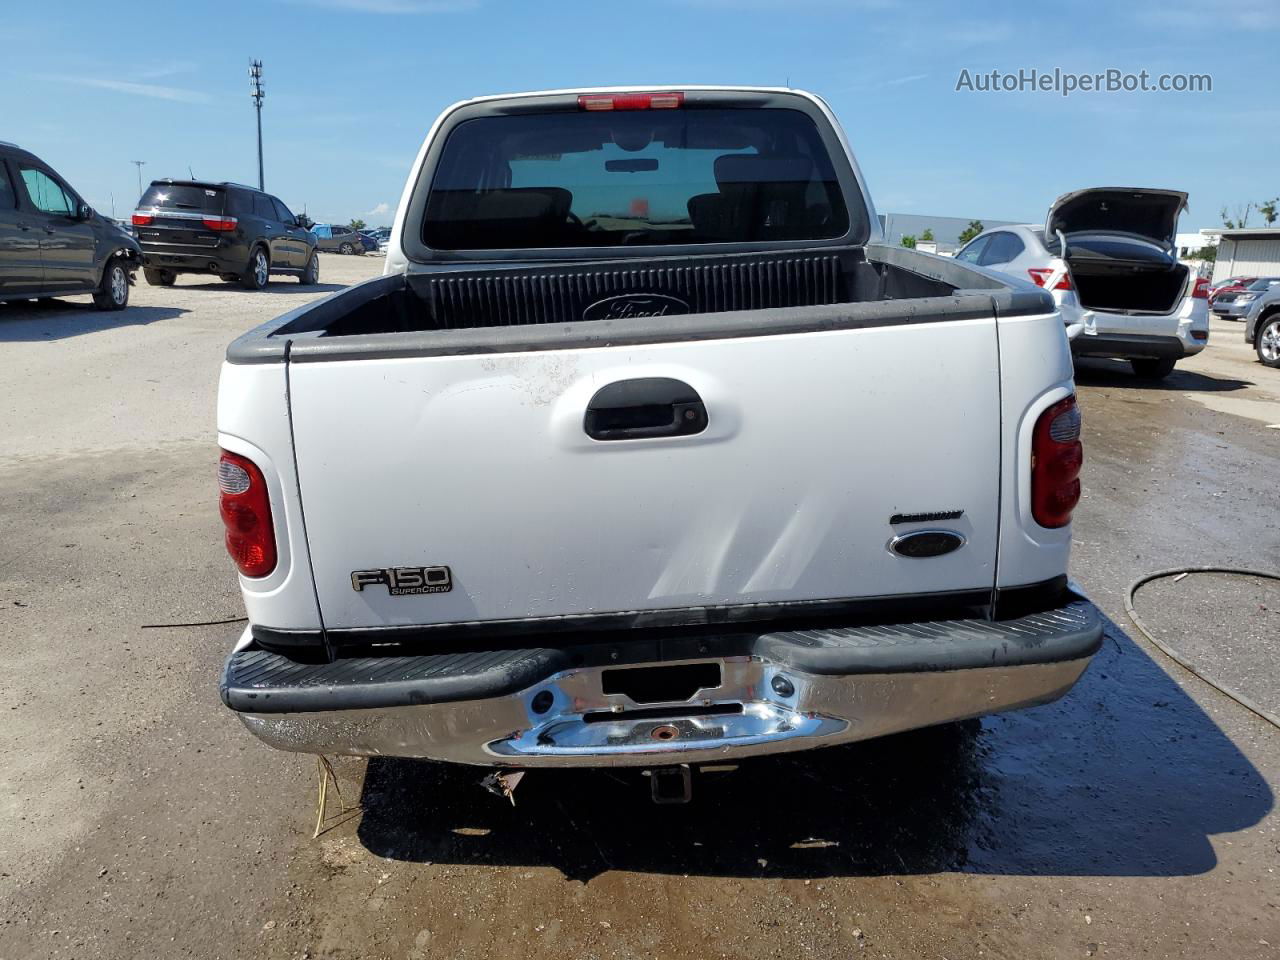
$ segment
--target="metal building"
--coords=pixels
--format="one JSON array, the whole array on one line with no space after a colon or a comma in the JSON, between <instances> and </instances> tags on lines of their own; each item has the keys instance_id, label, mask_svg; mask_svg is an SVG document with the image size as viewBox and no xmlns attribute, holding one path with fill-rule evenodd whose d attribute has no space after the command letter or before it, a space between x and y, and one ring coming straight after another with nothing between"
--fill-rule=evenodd
<instances>
[{"instance_id":1,"label":"metal building","mask_svg":"<svg viewBox=\"0 0 1280 960\"><path fill-rule=\"evenodd\" d=\"M888 245L899 246L904 235L915 236L918 240L926 229L932 229L937 253L952 254L959 247L958 238L969 225L971 219L980 221L985 228L1007 225L1011 222L981 218L940 217L912 214L886 213L879 215Z\"/></svg>"},{"instance_id":2,"label":"metal building","mask_svg":"<svg viewBox=\"0 0 1280 960\"><path fill-rule=\"evenodd\" d=\"M1213 283L1235 276L1280 276L1280 227L1222 229L1213 276Z\"/></svg>"}]
</instances>

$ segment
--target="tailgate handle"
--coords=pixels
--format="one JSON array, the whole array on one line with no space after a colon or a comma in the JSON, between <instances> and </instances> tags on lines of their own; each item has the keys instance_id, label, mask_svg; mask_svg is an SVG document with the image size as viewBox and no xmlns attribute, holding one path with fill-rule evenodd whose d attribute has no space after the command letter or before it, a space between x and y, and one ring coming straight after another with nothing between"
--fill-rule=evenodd
<instances>
[{"instance_id":1,"label":"tailgate handle","mask_svg":"<svg viewBox=\"0 0 1280 960\"><path fill-rule=\"evenodd\" d=\"M676 379L652 377L632 379L614 382L597 391L589 403L584 416L584 432L593 439L603 441L682 436L700 433L707 428L708 418L705 406L700 396L690 385Z\"/></svg>"}]
</instances>

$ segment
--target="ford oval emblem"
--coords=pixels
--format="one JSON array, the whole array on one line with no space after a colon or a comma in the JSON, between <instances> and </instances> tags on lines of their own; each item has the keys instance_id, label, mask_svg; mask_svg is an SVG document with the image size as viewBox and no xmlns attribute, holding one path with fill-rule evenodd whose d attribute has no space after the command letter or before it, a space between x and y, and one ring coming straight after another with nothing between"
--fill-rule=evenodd
<instances>
[{"instance_id":1,"label":"ford oval emblem","mask_svg":"<svg viewBox=\"0 0 1280 960\"><path fill-rule=\"evenodd\" d=\"M657 317L687 314L691 312L690 304L680 298L664 294L625 294L599 300L587 306L583 311L582 318L587 321L612 320L649 317Z\"/></svg>"},{"instance_id":2,"label":"ford oval emblem","mask_svg":"<svg viewBox=\"0 0 1280 960\"><path fill-rule=\"evenodd\" d=\"M956 532L944 530L921 530L895 537L889 544L890 550L901 556L911 558L927 558L941 556L954 551L964 545L966 539Z\"/></svg>"}]
</instances>

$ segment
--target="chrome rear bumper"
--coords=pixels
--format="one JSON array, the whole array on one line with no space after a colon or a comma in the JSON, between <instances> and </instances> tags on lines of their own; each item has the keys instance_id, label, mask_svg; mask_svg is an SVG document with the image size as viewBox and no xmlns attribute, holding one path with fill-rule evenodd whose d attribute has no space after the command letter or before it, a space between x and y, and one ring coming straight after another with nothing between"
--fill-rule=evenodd
<instances>
[{"instance_id":1,"label":"chrome rear bumper","mask_svg":"<svg viewBox=\"0 0 1280 960\"><path fill-rule=\"evenodd\" d=\"M223 697L253 733L271 746L288 751L372 756L389 755L502 767L639 766L715 762L852 742L939 723L1050 702L1066 693L1082 674L1101 641L1100 615L1090 603L1076 598L1060 609L1005 622L955 621L756 634L745 654L662 659L660 666L714 662L720 682L678 702L636 702L623 693L606 693L605 672L656 664L654 660L579 666L542 673L540 651L510 651L506 662L485 654L467 654L474 690L488 689L492 695L468 695L464 684L441 688L442 669L423 679L420 658L364 658L347 665L297 665L274 654L250 650L232 655L223 683Z\"/></svg>"}]
</instances>

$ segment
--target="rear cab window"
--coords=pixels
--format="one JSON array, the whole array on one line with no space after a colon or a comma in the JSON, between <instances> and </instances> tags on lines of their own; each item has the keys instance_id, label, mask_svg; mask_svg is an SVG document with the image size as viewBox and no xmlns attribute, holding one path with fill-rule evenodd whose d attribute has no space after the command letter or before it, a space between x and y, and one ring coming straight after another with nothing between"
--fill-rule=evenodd
<instances>
[{"instance_id":1,"label":"rear cab window","mask_svg":"<svg viewBox=\"0 0 1280 960\"><path fill-rule=\"evenodd\" d=\"M829 149L813 116L803 110L774 107L702 108L693 109L524 113L466 118L451 128L436 161L424 206L420 239L428 250L452 251L533 248L575 248L833 240L850 233L851 216ZM867 218L860 206L858 220Z\"/></svg>"}]
</instances>

